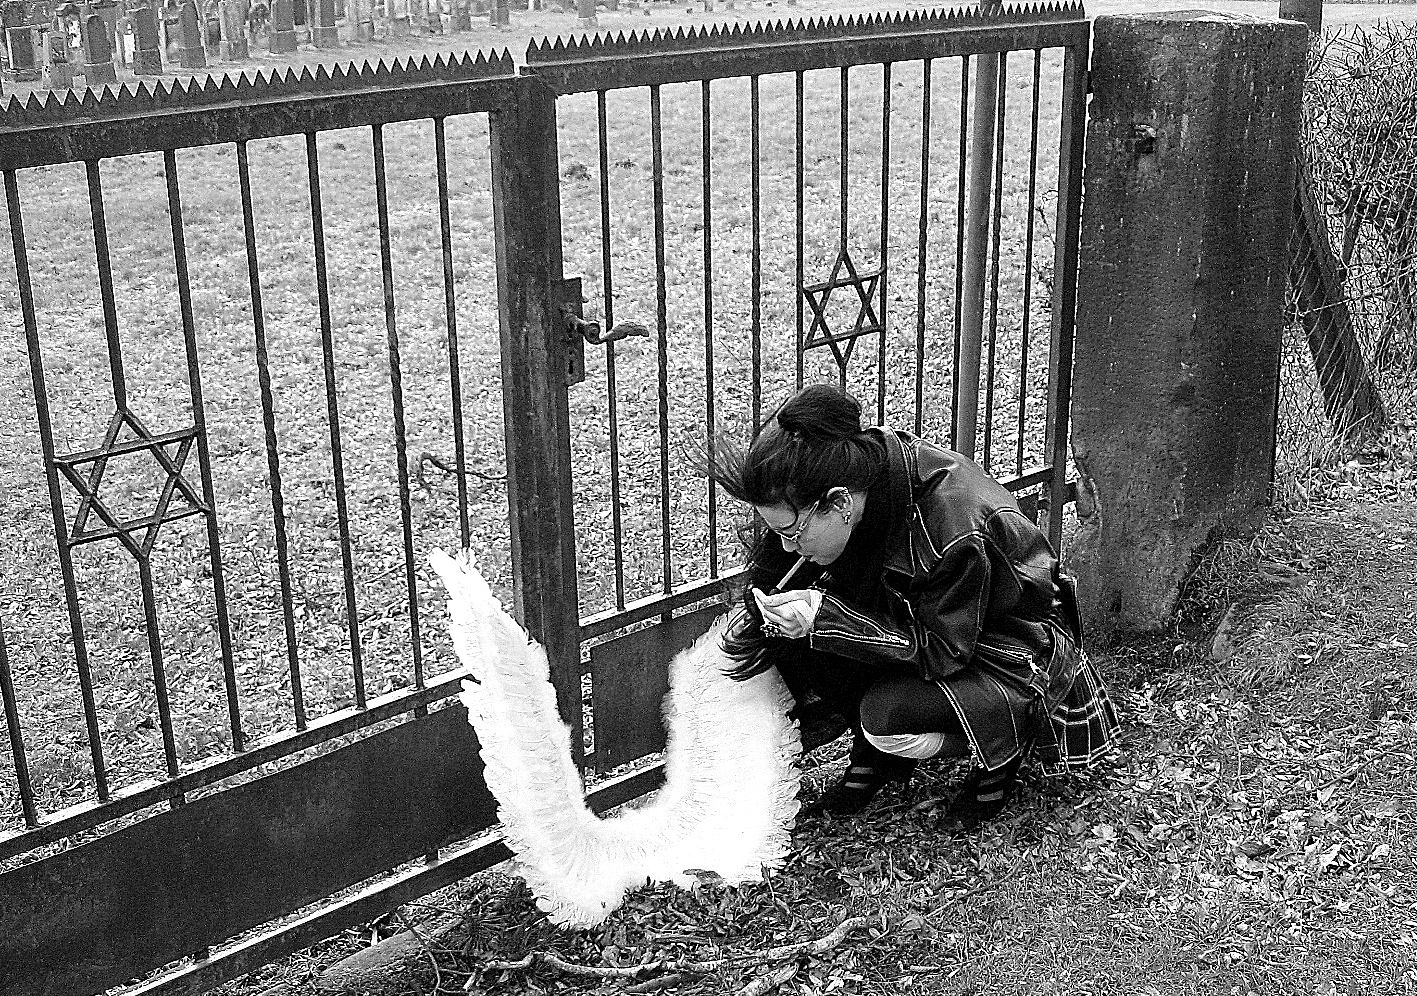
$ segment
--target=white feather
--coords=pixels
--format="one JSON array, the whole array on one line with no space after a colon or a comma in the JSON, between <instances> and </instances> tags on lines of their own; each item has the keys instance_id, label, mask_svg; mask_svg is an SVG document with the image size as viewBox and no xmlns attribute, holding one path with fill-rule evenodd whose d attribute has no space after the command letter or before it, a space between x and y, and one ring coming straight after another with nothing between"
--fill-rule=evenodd
<instances>
[{"instance_id":1,"label":"white feather","mask_svg":"<svg viewBox=\"0 0 1417 996\"><path fill-rule=\"evenodd\" d=\"M541 909L558 925L582 927L598 924L621 903L626 893L650 880L691 884L694 871L712 871L731 883L749 881L780 865L790 846L790 829L797 812L799 732L789 719L790 693L774 670L741 682L727 679L721 642L726 616L671 662L664 715L667 734L665 784L650 803L601 820L585 805L579 773L571 759L569 730L560 718L545 653L505 611L465 552L455 559L435 549L429 560L448 588L453 646L475 680L463 682L461 698L477 733L487 786L498 801L503 835Z\"/></svg>"}]
</instances>

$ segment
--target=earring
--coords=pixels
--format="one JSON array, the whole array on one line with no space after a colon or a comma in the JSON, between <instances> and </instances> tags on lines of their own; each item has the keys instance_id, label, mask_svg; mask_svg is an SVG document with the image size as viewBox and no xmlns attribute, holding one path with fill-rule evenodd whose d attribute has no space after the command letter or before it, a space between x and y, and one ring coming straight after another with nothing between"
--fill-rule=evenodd
<instances>
[{"instance_id":1,"label":"earring","mask_svg":"<svg viewBox=\"0 0 1417 996\"><path fill-rule=\"evenodd\" d=\"M846 492L846 501L840 512L844 526L850 526L851 522L852 514L854 510L854 501L850 492Z\"/></svg>"}]
</instances>

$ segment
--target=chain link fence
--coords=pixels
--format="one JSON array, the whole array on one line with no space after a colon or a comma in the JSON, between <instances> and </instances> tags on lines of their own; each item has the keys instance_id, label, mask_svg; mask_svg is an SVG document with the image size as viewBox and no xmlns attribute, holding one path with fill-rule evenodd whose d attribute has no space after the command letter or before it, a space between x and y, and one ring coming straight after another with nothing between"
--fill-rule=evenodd
<instances>
[{"instance_id":1,"label":"chain link fence","mask_svg":"<svg viewBox=\"0 0 1417 996\"><path fill-rule=\"evenodd\" d=\"M1311 57L1304 102L1304 152L1291 253L1291 301L1281 375L1276 474L1277 501L1287 506L1302 503L1317 476L1363 452L1383 451L1392 430L1410 430L1417 415L1417 24L1387 21L1336 28L1317 38Z\"/></svg>"}]
</instances>

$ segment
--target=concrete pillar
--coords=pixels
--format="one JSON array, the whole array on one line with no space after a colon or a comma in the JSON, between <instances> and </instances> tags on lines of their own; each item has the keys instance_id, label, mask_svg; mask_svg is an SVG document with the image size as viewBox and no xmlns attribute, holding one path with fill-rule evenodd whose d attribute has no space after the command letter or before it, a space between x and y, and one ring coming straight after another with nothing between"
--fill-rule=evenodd
<instances>
[{"instance_id":1,"label":"concrete pillar","mask_svg":"<svg viewBox=\"0 0 1417 996\"><path fill-rule=\"evenodd\" d=\"M192 70L206 68L206 59L202 35L203 29L201 19L194 0L184 0L179 13L179 44L178 55L180 68Z\"/></svg>"},{"instance_id":2,"label":"concrete pillar","mask_svg":"<svg viewBox=\"0 0 1417 996\"><path fill-rule=\"evenodd\" d=\"M85 84L90 87L117 82L116 70L113 64L109 24L100 14L91 14L84 25L86 60L84 67Z\"/></svg>"},{"instance_id":3,"label":"concrete pillar","mask_svg":"<svg viewBox=\"0 0 1417 996\"><path fill-rule=\"evenodd\" d=\"M292 0L274 0L272 7L272 18L270 27L269 48L272 53L290 53L298 49L294 23L294 16Z\"/></svg>"},{"instance_id":4,"label":"concrete pillar","mask_svg":"<svg viewBox=\"0 0 1417 996\"><path fill-rule=\"evenodd\" d=\"M1069 558L1079 577L1084 613L1095 629L1135 632L1156 631L1167 624L1197 556L1218 536L1251 534L1265 518L1271 487L1279 358L1307 33L1301 24L1198 11L1097 17L1090 79L1093 93L1087 130L1072 409L1072 444L1078 472L1080 532Z\"/></svg>"},{"instance_id":5,"label":"concrete pillar","mask_svg":"<svg viewBox=\"0 0 1417 996\"><path fill-rule=\"evenodd\" d=\"M162 54L162 45L159 33L156 15L151 7L144 6L130 9L128 15L133 28L135 47L133 62L133 72L137 75L155 75L163 73Z\"/></svg>"},{"instance_id":6,"label":"concrete pillar","mask_svg":"<svg viewBox=\"0 0 1417 996\"><path fill-rule=\"evenodd\" d=\"M313 42L316 47L323 48L330 48L337 47L339 43L334 0L316 0L313 8L314 12Z\"/></svg>"}]
</instances>

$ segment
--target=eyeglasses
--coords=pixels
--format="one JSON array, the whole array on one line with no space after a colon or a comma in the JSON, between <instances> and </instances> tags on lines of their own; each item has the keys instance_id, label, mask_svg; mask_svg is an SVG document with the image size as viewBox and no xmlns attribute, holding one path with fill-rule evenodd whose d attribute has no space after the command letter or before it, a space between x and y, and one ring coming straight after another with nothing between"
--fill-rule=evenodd
<instances>
[{"instance_id":1,"label":"eyeglasses","mask_svg":"<svg viewBox=\"0 0 1417 996\"><path fill-rule=\"evenodd\" d=\"M811 518L821 503L823 499L819 499L801 513L800 512L797 520L802 524L789 531L780 530L768 524L768 528L782 539L792 543L797 543L811 523Z\"/></svg>"}]
</instances>

